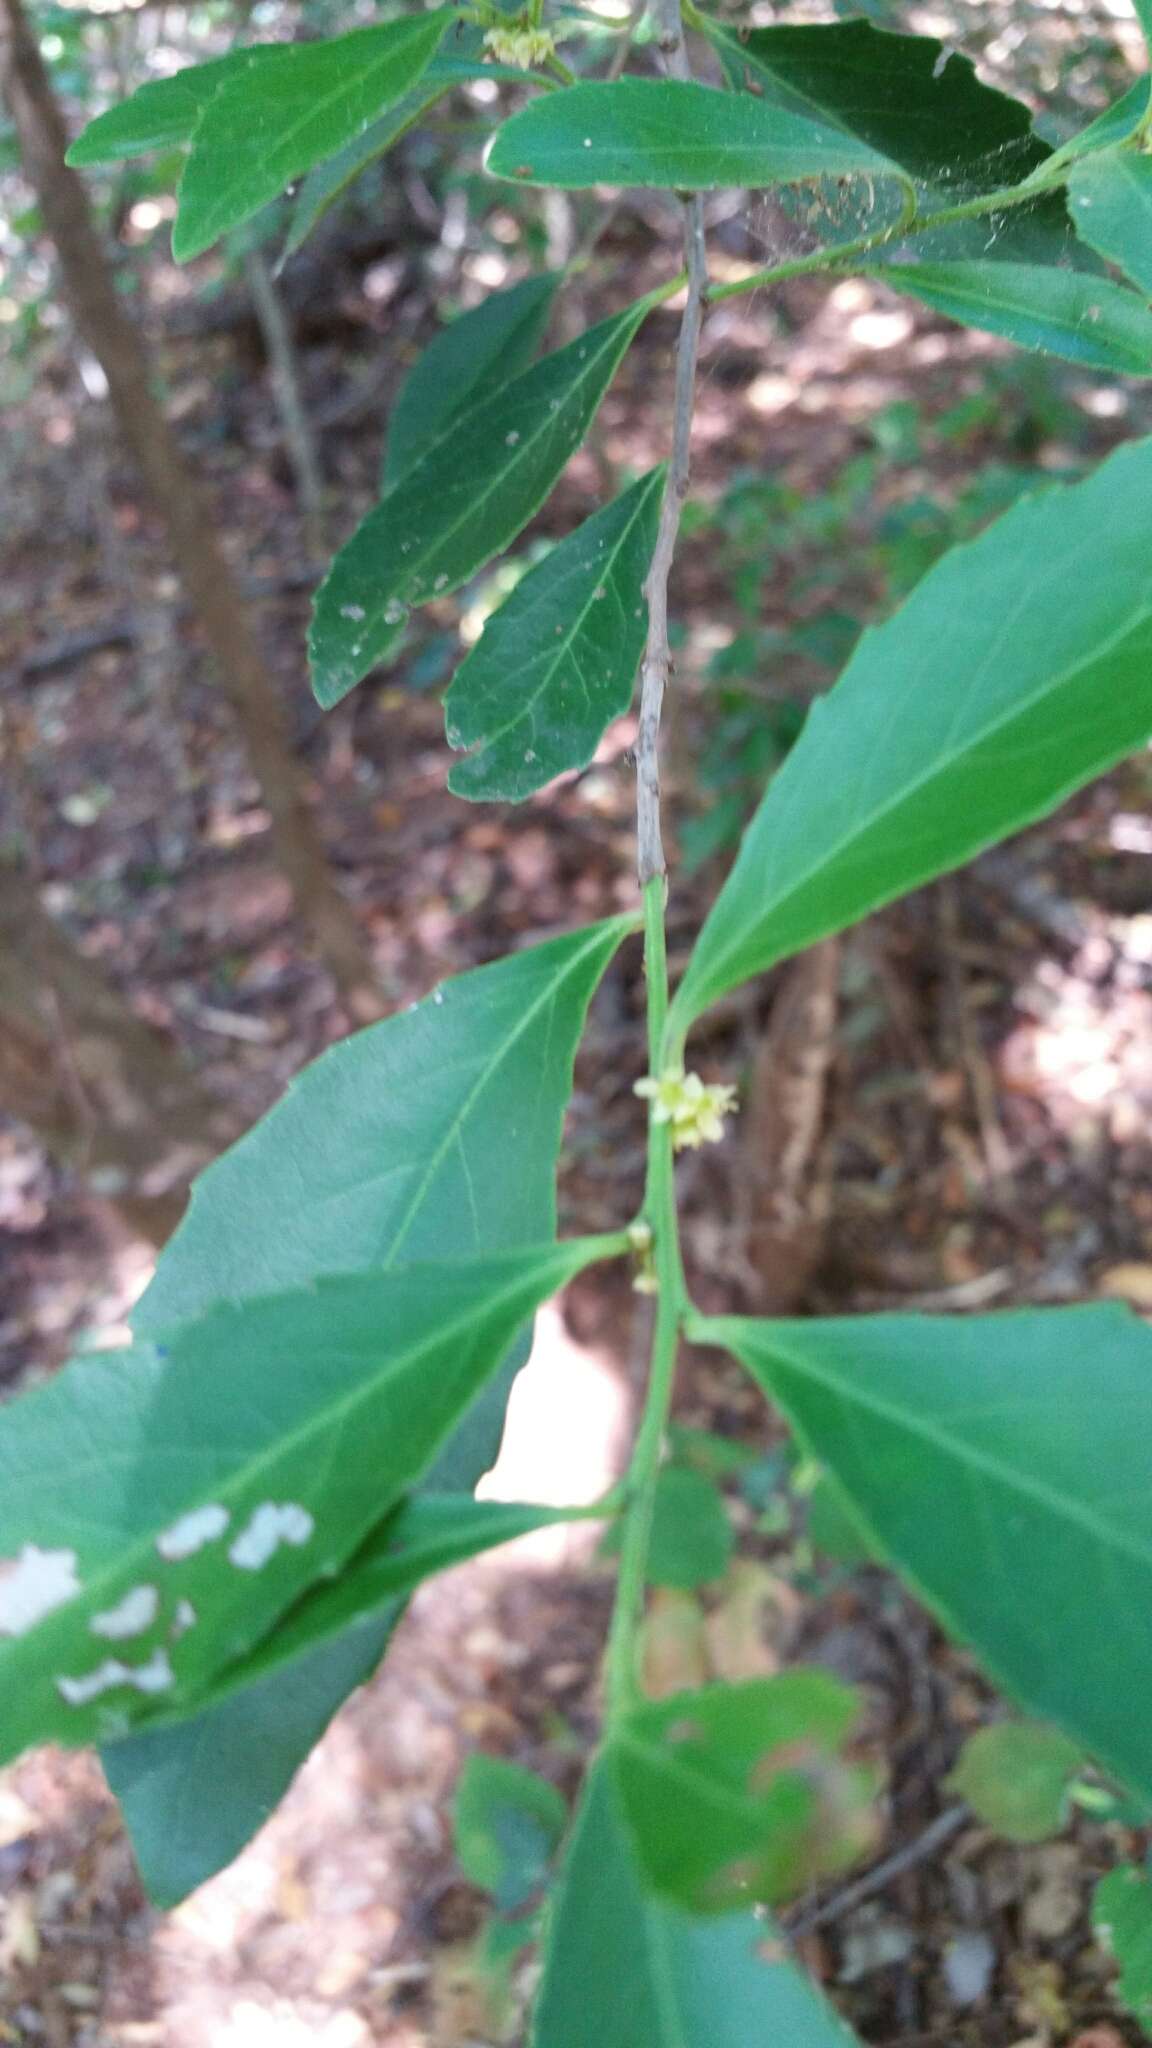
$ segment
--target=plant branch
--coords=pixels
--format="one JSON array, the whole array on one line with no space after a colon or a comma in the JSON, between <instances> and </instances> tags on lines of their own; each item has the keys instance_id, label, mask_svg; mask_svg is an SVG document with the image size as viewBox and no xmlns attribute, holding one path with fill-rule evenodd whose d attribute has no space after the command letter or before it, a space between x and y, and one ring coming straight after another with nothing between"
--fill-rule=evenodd
<instances>
[{"instance_id":1,"label":"plant branch","mask_svg":"<svg viewBox=\"0 0 1152 2048\"><path fill-rule=\"evenodd\" d=\"M747 278L709 287L709 300L717 302L795 277L855 267L859 258L912 236L919 236L955 223L981 218L1029 203L1058 188L1066 179L1066 172L1044 184L1038 175L1021 185L997 190L928 214L900 220L850 242L835 245L752 272Z\"/></svg>"},{"instance_id":2,"label":"plant branch","mask_svg":"<svg viewBox=\"0 0 1152 2048\"><path fill-rule=\"evenodd\" d=\"M623 74L631 52L633 39L645 12L646 0L632 0L627 20L620 29L618 41L605 75L607 81L614 81Z\"/></svg>"},{"instance_id":3,"label":"plant branch","mask_svg":"<svg viewBox=\"0 0 1152 2048\"><path fill-rule=\"evenodd\" d=\"M688 278L687 297L677 349L672 450L655 548L645 582L648 617L647 641L641 668L641 691L638 736L635 753L637 778L637 864L642 887L666 872L661 830L659 742L662 707L670 666L668 627L668 582L690 476L691 433L699 342L708 283L702 196L698 194L683 202L685 254ZM663 66L669 76L687 80L691 75L680 16L680 0L653 0L653 14Z\"/></svg>"},{"instance_id":4,"label":"plant branch","mask_svg":"<svg viewBox=\"0 0 1152 2048\"><path fill-rule=\"evenodd\" d=\"M822 1902L784 1917L783 1924L791 1942L802 1939L819 1928L834 1923L908 1872L934 1856L972 1817L971 1809L965 1804L956 1804L942 1812L914 1839L853 1882Z\"/></svg>"},{"instance_id":5,"label":"plant branch","mask_svg":"<svg viewBox=\"0 0 1152 2048\"><path fill-rule=\"evenodd\" d=\"M638 1693L637 1654L656 1492L675 1374L680 1326L685 1304L673 1171L672 1128L650 1120L648 1167L644 1214L653 1233L657 1300L651 1347L651 1363L644 1408L625 1485L627 1502L614 1609L607 1651L606 1703L609 1720L632 1708ZM653 876L644 891L649 1057L654 1071L659 1059L667 1007L667 983L663 875Z\"/></svg>"},{"instance_id":6,"label":"plant branch","mask_svg":"<svg viewBox=\"0 0 1152 2048\"><path fill-rule=\"evenodd\" d=\"M662 704L669 668L668 581L688 485L695 376L707 281L702 199L697 196L683 203L688 296L677 345L672 449L655 547L645 582L649 627L642 669L640 724L636 750L638 865L644 900L649 1072L659 1074L668 1005L665 926L665 867L660 824L659 741ZM657 1299L645 1402L626 1482L627 1501L615 1603L607 1651L607 1711L610 1719L630 1709L638 1694L637 1654L657 1486L686 1300L678 1233L671 1124L656 1122L654 1105L649 1118L647 1175L643 1216L651 1231ZM690 77L678 0L650 0L663 69L672 77Z\"/></svg>"}]
</instances>

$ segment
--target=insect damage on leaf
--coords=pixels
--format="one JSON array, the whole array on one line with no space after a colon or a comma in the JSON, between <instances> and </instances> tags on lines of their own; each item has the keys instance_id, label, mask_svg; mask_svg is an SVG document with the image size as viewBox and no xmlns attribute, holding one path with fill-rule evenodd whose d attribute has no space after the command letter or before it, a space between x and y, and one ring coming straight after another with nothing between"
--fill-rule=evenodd
<instances>
[{"instance_id":1,"label":"insect damage on leaf","mask_svg":"<svg viewBox=\"0 0 1152 2048\"><path fill-rule=\"evenodd\" d=\"M229 1511L219 1504L205 1504L190 1511L157 1537L156 1547L161 1557L170 1562L180 1561L196 1554L209 1543L224 1535L231 1519Z\"/></svg>"},{"instance_id":2,"label":"insect damage on leaf","mask_svg":"<svg viewBox=\"0 0 1152 2048\"><path fill-rule=\"evenodd\" d=\"M247 1527L230 1546L228 1554L231 1563L239 1569L254 1571L261 1570L284 1544L299 1548L306 1544L314 1533L315 1524L312 1515L300 1505L291 1503L279 1505L269 1502L261 1505L255 1510Z\"/></svg>"},{"instance_id":3,"label":"insect damage on leaf","mask_svg":"<svg viewBox=\"0 0 1152 2048\"><path fill-rule=\"evenodd\" d=\"M106 1692L122 1688L132 1689L149 1696L162 1693L175 1685L175 1676L166 1650L158 1649L142 1665L130 1666L117 1659L108 1659L91 1672L78 1676L62 1676L57 1681L57 1689L67 1704L76 1707L86 1706Z\"/></svg>"},{"instance_id":4,"label":"insect damage on leaf","mask_svg":"<svg viewBox=\"0 0 1152 2048\"><path fill-rule=\"evenodd\" d=\"M145 1633L153 1624L159 1611L160 1595L156 1586L144 1584L130 1590L115 1607L92 1618L90 1628L93 1633L111 1640L126 1640Z\"/></svg>"},{"instance_id":5,"label":"insect damage on leaf","mask_svg":"<svg viewBox=\"0 0 1152 2048\"><path fill-rule=\"evenodd\" d=\"M49 1614L82 1592L77 1573L77 1553L71 1549L49 1550L30 1544L23 1547L17 1558L0 1562L0 1636L23 1636Z\"/></svg>"}]
</instances>

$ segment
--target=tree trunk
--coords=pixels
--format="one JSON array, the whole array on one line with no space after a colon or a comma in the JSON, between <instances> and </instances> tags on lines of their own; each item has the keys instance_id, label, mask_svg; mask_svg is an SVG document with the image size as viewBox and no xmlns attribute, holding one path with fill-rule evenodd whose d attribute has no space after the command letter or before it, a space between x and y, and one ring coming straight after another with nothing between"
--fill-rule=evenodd
<instances>
[{"instance_id":1,"label":"tree trunk","mask_svg":"<svg viewBox=\"0 0 1152 2048\"><path fill-rule=\"evenodd\" d=\"M135 1014L122 997L45 912L29 879L8 864L0 864L0 1107L28 1125L53 1156L81 1171L93 1193L112 1201L134 1229L157 1244L164 1243L183 1213L189 1181L237 1132L233 1120L201 1086L172 1043Z\"/></svg>"},{"instance_id":2,"label":"tree trunk","mask_svg":"<svg viewBox=\"0 0 1152 2048\"><path fill-rule=\"evenodd\" d=\"M122 308L82 182L64 163L67 136L37 44L18 0L0 0L0 83L19 137L23 161L56 249L61 275L79 332L104 371L119 428L167 530L169 546L213 654L270 818L275 851L314 939L352 1014L363 1022L381 1013L369 960L351 910L334 883L291 749L282 706L251 631L232 571L217 542L212 514L155 397L145 348Z\"/></svg>"}]
</instances>

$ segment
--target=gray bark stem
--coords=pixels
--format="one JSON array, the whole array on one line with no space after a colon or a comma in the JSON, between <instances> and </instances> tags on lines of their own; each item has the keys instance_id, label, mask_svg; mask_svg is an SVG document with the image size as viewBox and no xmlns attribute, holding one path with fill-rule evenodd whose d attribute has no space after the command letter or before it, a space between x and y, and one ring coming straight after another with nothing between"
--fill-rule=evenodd
<instances>
[{"instance_id":1,"label":"gray bark stem","mask_svg":"<svg viewBox=\"0 0 1152 2048\"><path fill-rule=\"evenodd\" d=\"M641 667L640 713L635 754L637 778L637 865L641 887L667 872L662 838L659 746L662 709L671 663L668 622L668 584L690 477L691 441L697 362L708 280L703 201L698 194L682 202L686 266L688 275L687 296L677 347L672 448L656 543L644 586L648 609L647 641ZM684 39L679 0L652 0L652 14L665 75L684 80L692 76Z\"/></svg>"}]
</instances>

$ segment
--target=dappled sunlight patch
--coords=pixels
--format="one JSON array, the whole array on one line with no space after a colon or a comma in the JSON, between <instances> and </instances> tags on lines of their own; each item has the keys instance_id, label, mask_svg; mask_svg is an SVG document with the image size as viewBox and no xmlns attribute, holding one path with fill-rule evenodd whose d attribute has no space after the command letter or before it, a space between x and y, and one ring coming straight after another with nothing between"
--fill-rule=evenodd
<instances>
[{"instance_id":1,"label":"dappled sunlight patch","mask_svg":"<svg viewBox=\"0 0 1152 2048\"><path fill-rule=\"evenodd\" d=\"M607 1491L619 1473L628 1434L631 1402L617 1364L605 1351L580 1343L568 1329L560 1305L552 1302L538 1311L532 1355L513 1385L499 1457L477 1489L479 1497L496 1500L531 1499L547 1505L581 1506L592 1503ZM598 1537L598 1523L560 1524L520 1538L469 1569L502 1577L522 1569L561 1570L587 1558Z\"/></svg>"}]
</instances>

